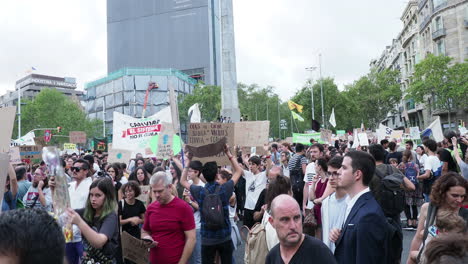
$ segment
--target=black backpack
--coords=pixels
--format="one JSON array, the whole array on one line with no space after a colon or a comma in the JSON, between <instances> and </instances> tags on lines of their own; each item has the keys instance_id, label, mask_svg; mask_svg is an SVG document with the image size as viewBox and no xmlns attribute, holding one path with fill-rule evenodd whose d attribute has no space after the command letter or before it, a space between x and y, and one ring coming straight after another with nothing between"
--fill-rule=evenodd
<instances>
[{"instance_id":1,"label":"black backpack","mask_svg":"<svg viewBox=\"0 0 468 264\"><path fill-rule=\"evenodd\" d=\"M203 200L201 211L205 224L205 228L212 230L217 230L222 228L226 226L224 215L224 211L222 201L219 192L221 186L218 185L216 188L214 193L210 193L208 189L204 187L205 196Z\"/></svg>"},{"instance_id":2,"label":"black backpack","mask_svg":"<svg viewBox=\"0 0 468 264\"><path fill-rule=\"evenodd\" d=\"M373 181L374 189L371 188L372 193L384 212L385 216L390 217L399 215L403 211L405 207L405 192L402 187L404 174L397 173L393 173L391 165L387 165L387 171L384 176L378 169L376 169Z\"/></svg>"}]
</instances>

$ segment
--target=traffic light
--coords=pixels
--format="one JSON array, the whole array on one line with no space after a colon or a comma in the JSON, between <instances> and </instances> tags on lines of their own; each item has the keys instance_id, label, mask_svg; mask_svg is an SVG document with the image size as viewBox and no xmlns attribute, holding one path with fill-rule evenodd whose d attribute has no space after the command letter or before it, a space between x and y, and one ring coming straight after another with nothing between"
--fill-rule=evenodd
<instances>
[{"instance_id":1,"label":"traffic light","mask_svg":"<svg viewBox=\"0 0 468 264\"><path fill-rule=\"evenodd\" d=\"M62 129L62 127L60 126L57 127L57 132L60 133Z\"/></svg>"}]
</instances>

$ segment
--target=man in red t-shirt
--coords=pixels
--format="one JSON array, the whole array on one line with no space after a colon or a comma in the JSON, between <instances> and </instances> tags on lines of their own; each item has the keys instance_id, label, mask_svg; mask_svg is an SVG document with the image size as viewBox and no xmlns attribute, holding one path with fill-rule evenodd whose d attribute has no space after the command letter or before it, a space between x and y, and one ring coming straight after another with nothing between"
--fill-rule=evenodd
<instances>
[{"instance_id":1,"label":"man in red t-shirt","mask_svg":"<svg viewBox=\"0 0 468 264\"><path fill-rule=\"evenodd\" d=\"M172 176L168 175L164 172L157 172L150 180L150 184L152 188L152 193L156 201L150 205L147 209L141 235L142 239L147 239L153 242L147 242L147 246L151 248L150 253L150 263L186 264L191 256L196 240L195 221L194 223L193 211L188 204L171 193L172 185Z\"/></svg>"}]
</instances>

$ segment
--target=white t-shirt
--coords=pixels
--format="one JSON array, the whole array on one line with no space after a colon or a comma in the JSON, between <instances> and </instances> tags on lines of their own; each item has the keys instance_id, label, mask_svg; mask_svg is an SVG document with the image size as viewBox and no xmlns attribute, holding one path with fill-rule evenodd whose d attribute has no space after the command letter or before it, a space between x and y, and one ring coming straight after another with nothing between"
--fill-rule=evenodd
<instances>
[{"instance_id":1,"label":"white t-shirt","mask_svg":"<svg viewBox=\"0 0 468 264\"><path fill-rule=\"evenodd\" d=\"M436 156L428 156L426 159L424 166L425 170L430 170L433 172L437 171L439 167L443 166L442 165L438 157Z\"/></svg>"},{"instance_id":2,"label":"white t-shirt","mask_svg":"<svg viewBox=\"0 0 468 264\"><path fill-rule=\"evenodd\" d=\"M322 240L330 249L334 253L336 247L334 242L329 241L329 233L331 229L336 228L341 229L344 223L345 219L344 219L346 211L347 206L346 201L347 195L337 201L336 197L334 193L329 196L323 200L321 209L322 225L322 236L323 236Z\"/></svg>"},{"instance_id":3,"label":"white t-shirt","mask_svg":"<svg viewBox=\"0 0 468 264\"><path fill-rule=\"evenodd\" d=\"M48 187L43 189L42 192L45 198L46 204L45 206L42 205L38 197L39 196L38 189L38 188L31 185L27 191L23 198L23 204L28 208L39 208L45 210L49 212L52 212L52 196L51 191ZM34 204L34 207L31 206Z\"/></svg>"},{"instance_id":4,"label":"white t-shirt","mask_svg":"<svg viewBox=\"0 0 468 264\"><path fill-rule=\"evenodd\" d=\"M71 182L68 189L70 198L70 205L72 209L78 209L85 208L86 204L89 194L89 188L93 181L91 177L86 177L76 188L76 181ZM73 240L70 242L78 242L82 240L81 233L79 229L76 225L73 225Z\"/></svg>"},{"instance_id":5,"label":"white t-shirt","mask_svg":"<svg viewBox=\"0 0 468 264\"><path fill-rule=\"evenodd\" d=\"M290 176L290 172L288 166L289 165L281 165L283 170L283 174L284 176L289 178Z\"/></svg>"},{"instance_id":6,"label":"white t-shirt","mask_svg":"<svg viewBox=\"0 0 468 264\"><path fill-rule=\"evenodd\" d=\"M259 197L261 192L266 188L266 184L267 180L266 173L265 171L259 173L255 175L252 172L244 170L243 178L244 177L246 181L246 199L244 209L254 210Z\"/></svg>"},{"instance_id":7,"label":"white t-shirt","mask_svg":"<svg viewBox=\"0 0 468 264\"><path fill-rule=\"evenodd\" d=\"M428 155L427 154L423 154L423 155L419 157L420 169L421 167L423 168L425 167L425 163L427 159Z\"/></svg>"},{"instance_id":8,"label":"white t-shirt","mask_svg":"<svg viewBox=\"0 0 468 264\"><path fill-rule=\"evenodd\" d=\"M316 175L315 166L315 162L312 162L308 164L306 168L306 172L303 179L306 185L307 184L309 187L309 193L314 190L310 189L312 188L312 181L315 175ZM312 201L308 200L307 204L307 208L310 209L314 208L313 207L313 205Z\"/></svg>"}]
</instances>

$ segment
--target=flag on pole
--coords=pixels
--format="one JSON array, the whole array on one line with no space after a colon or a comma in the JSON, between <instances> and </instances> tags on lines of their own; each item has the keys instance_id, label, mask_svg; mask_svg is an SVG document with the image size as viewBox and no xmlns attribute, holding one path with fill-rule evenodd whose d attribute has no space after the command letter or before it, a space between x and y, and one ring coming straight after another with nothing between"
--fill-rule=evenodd
<instances>
[{"instance_id":1,"label":"flag on pole","mask_svg":"<svg viewBox=\"0 0 468 264\"><path fill-rule=\"evenodd\" d=\"M330 124L334 127L336 127L336 123L334 111L334 108L332 108L332 112L330 116L330 121L329 119Z\"/></svg>"},{"instance_id":2,"label":"flag on pole","mask_svg":"<svg viewBox=\"0 0 468 264\"><path fill-rule=\"evenodd\" d=\"M188 113L189 119L191 124L192 123L200 123L201 121L201 114L200 112L198 103L196 103L189 108Z\"/></svg>"},{"instance_id":3,"label":"flag on pole","mask_svg":"<svg viewBox=\"0 0 468 264\"><path fill-rule=\"evenodd\" d=\"M296 103L290 100L289 99L288 104L290 110L297 109L301 114L302 112L303 106Z\"/></svg>"},{"instance_id":4,"label":"flag on pole","mask_svg":"<svg viewBox=\"0 0 468 264\"><path fill-rule=\"evenodd\" d=\"M365 132L366 131L365 128L363 121L361 124L361 132Z\"/></svg>"},{"instance_id":5,"label":"flag on pole","mask_svg":"<svg viewBox=\"0 0 468 264\"><path fill-rule=\"evenodd\" d=\"M421 134L421 137L430 136L431 136L431 134L435 141L440 142L444 139L441 125L440 121L440 117L436 117L438 118L432 122Z\"/></svg>"},{"instance_id":6,"label":"flag on pole","mask_svg":"<svg viewBox=\"0 0 468 264\"><path fill-rule=\"evenodd\" d=\"M291 112L291 113L294 119L298 120L299 121L303 122L304 120L300 115L292 111Z\"/></svg>"}]
</instances>

